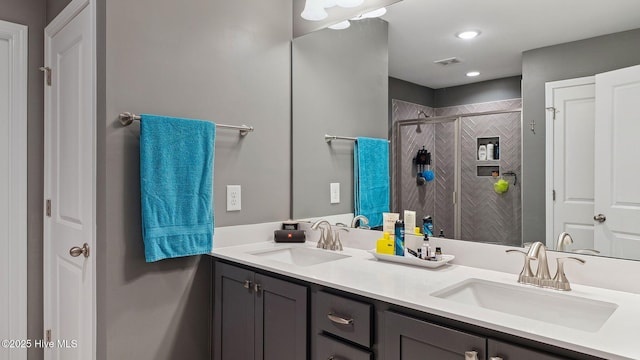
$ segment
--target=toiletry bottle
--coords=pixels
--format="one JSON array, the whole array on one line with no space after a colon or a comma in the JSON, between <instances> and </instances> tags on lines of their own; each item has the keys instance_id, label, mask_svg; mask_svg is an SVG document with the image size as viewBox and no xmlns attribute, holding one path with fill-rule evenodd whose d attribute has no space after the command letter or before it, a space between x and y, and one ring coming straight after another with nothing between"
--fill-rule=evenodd
<instances>
[{"instance_id":1,"label":"toiletry bottle","mask_svg":"<svg viewBox=\"0 0 640 360\"><path fill-rule=\"evenodd\" d=\"M483 161L487 160L487 150L486 145L480 145L478 151L478 160Z\"/></svg>"},{"instance_id":2,"label":"toiletry bottle","mask_svg":"<svg viewBox=\"0 0 640 360\"><path fill-rule=\"evenodd\" d=\"M404 235L405 237L404 228L404 221L401 220L397 220L395 224L395 255L398 256L404 256L405 246Z\"/></svg>"},{"instance_id":3,"label":"toiletry bottle","mask_svg":"<svg viewBox=\"0 0 640 360\"><path fill-rule=\"evenodd\" d=\"M421 258L426 260L427 259L431 256L431 251L429 243L429 237L426 235L425 234L421 248Z\"/></svg>"},{"instance_id":4,"label":"toiletry bottle","mask_svg":"<svg viewBox=\"0 0 640 360\"><path fill-rule=\"evenodd\" d=\"M433 236L433 220L431 216L429 215L428 215L423 218L423 231L424 235L429 236Z\"/></svg>"},{"instance_id":5,"label":"toiletry bottle","mask_svg":"<svg viewBox=\"0 0 640 360\"><path fill-rule=\"evenodd\" d=\"M382 254L394 255L394 243L390 236L391 235L387 232L383 232L383 237L377 240L376 245L376 252Z\"/></svg>"},{"instance_id":6,"label":"toiletry bottle","mask_svg":"<svg viewBox=\"0 0 640 360\"><path fill-rule=\"evenodd\" d=\"M420 230L420 227L414 227L414 235L421 236L422 234Z\"/></svg>"},{"instance_id":7,"label":"toiletry bottle","mask_svg":"<svg viewBox=\"0 0 640 360\"><path fill-rule=\"evenodd\" d=\"M489 142L486 146L486 154L487 160L494 160L494 146L492 142Z\"/></svg>"},{"instance_id":8,"label":"toiletry bottle","mask_svg":"<svg viewBox=\"0 0 640 360\"><path fill-rule=\"evenodd\" d=\"M440 229L439 235L438 236L442 238L443 238L445 237L443 229Z\"/></svg>"},{"instance_id":9,"label":"toiletry bottle","mask_svg":"<svg viewBox=\"0 0 640 360\"><path fill-rule=\"evenodd\" d=\"M436 261L441 261L442 259L442 252L440 247L436 247L435 253Z\"/></svg>"},{"instance_id":10,"label":"toiletry bottle","mask_svg":"<svg viewBox=\"0 0 640 360\"><path fill-rule=\"evenodd\" d=\"M500 150L499 143L497 140L494 146L494 160L499 160L500 158Z\"/></svg>"}]
</instances>

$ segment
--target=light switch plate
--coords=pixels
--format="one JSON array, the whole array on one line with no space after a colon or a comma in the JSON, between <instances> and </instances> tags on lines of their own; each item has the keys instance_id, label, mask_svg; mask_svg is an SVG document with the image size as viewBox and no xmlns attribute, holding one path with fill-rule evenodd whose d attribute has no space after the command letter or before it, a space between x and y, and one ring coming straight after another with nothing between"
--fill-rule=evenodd
<instances>
[{"instance_id":1,"label":"light switch plate","mask_svg":"<svg viewBox=\"0 0 640 360\"><path fill-rule=\"evenodd\" d=\"M332 204L336 204L340 203L340 183L330 183L330 203Z\"/></svg>"},{"instance_id":2,"label":"light switch plate","mask_svg":"<svg viewBox=\"0 0 640 360\"><path fill-rule=\"evenodd\" d=\"M241 211L241 185L227 185L227 211Z\"/></svg>"}]
</instances>

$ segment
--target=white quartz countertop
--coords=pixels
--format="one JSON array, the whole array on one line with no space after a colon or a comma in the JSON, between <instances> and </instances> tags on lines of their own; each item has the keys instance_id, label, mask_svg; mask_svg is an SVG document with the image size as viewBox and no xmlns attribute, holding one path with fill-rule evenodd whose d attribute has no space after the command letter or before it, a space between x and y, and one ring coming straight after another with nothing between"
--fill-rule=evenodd
<instances>
[{"instance_id":1,"label":"white quartz countertop","mask_svg":"<svg viewBox=\"0 0 640 360\"><path fill-rule=\"evenodd\" d=\"M346 248L342 253L351 256L339 260L308 266L298 266L249 254L263 250L294 246L315 247L315 243L287 244L264 241L243 245L215 248L210 255L223 259L371 298L425 312L564 348L608 359L640 359L640 347L637 342L640 337L640 295L576 284L572 284L572 290L561 295L592 299L617 304L618 308L597 332L580 330L482 308L432 296L429 294L469 279L480 279L532 289L517 283L517 274L508 273L452 264L435 269L431 269L379 261L365 250ZM533 288L539 292L561 293L555 290ZM532 307L531 312L535 313L536 309Z\"/></svg>"}]
</instances>

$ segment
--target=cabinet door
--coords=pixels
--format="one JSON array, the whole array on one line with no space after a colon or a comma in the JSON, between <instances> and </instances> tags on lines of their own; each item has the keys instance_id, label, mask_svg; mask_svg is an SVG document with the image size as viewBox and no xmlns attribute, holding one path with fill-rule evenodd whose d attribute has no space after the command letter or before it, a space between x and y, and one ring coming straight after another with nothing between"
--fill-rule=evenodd
<instances>
[{"instance_id":1,"label":"cabinet door","mask_svg":"<svg viewBox=\"0 0 640 360\"><path fill-rule=\"evenodd\" d=\"M214 343L213 356L214 360L254 360L254 324L255 318L253 286L253 272L222 263L216 262L215 271L214 314Z\"/></svg>"},{"instance_id":2,"label":"cabinet door","mask_svg":"<svg viewBox=\"0 0 640 360\"><path fill-rule=\"evenodd\" d=\"M385 315L383 327L384 336L383 337L384 359L389 360L457 360L464 359L465 351L476 351L479 359L484 359L486 355L486 339L481 337L454 330L402 315L387 311Z\"/></svg>"},{"instance_id":3,"label":"cabinet door","mask_svg":"<svg viewBox=\"0 0 640 360\"><path fill-rule=\"evenodd\" d=\"M499 357L503 360L561 360L566 358L558 357L516 346L511 344L489 339L488 342L488 357Z\"/></svg>"},{"instance_id":4,"label":"cabinet door","mask_svg":"<svg viewBox=\"0 0 640 360\"><path fill-rule=\"evenodd\" d=\"M255 282L259 287L255 294L256 346L256 359L263 360L302 359L308 359L307 332L307 288L302 286L256 273Z\"/></svg>"}]
</instances>

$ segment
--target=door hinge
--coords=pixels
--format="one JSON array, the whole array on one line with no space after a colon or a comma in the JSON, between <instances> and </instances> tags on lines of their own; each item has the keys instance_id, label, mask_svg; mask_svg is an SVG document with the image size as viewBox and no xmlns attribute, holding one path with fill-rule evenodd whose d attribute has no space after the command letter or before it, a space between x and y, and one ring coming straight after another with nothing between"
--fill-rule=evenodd
<instances>
[{"instance_id":1,"label":"door hinge","mask_svg":"<svg viewBox=\"0 0 640 360\"><path fill-rule=\"evenodd\" d=\"M51 80L51 73L52 71L50 67L45 66L38 68L45 73L45 80L47 85L50 86L51 86L52 81Z\"/></svg>"},{"instance_id":2,"label":"door hinge","mask_svg":"<svg viewBox=\"0 0 640 360\"><path fill-rule=\"evenodd\" d=\"M47 329L45 332L46 343L47 342L51 342L51 329Z\"/></svg>"},{"instance_id":3,"label":"door hinge","mask_svg":"<svg viewBox=\"0 0 640 360\"><path fill-rule=\"evenodd\" d=\"M52 200L48 199L46 201L46 215L47 217L51 217L51 201Z\"/></svg>"},{"instance_id":4,"label":"door hinge","mask_svg":"<svg viewBox=\"0 0 640 360\"><path fill-rule=\"evenodd\" d=\"M553 201L556 201L556 191L554 190L552 190L552 197Z\"/></svg>"}]
</instances>

